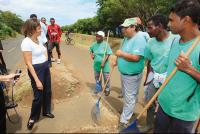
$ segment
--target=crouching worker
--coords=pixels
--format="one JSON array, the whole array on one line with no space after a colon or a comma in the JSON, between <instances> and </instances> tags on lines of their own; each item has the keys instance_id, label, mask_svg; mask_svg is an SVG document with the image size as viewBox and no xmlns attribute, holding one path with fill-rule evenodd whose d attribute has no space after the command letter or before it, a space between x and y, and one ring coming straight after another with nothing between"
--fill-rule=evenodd
<instances>
[{"instance_id":1,"label":"crouching worker","mask_svg":"<svg viewBox=\"0 0 200 134\"><path fill-rule=\"evenodd\" d=\"M101 84L101 80L99 81L100 74L104 79L104 84L106 80L107 82L108 75L109 77L110 67L109 60L108 60L110 55L112 54L112 51L108 43L104 41L105 33L102 31L98 31L96 35L96 42L93 43L89 50L92 58L94 62L93 66L94 68L94 72L96 83L96 88L94 94L98 94L96 93L101 92L103 86ZM105 94L107 97L110 93L110 81L109 81L106 86ZM101 74L102 71L102 76Z\"/></svg>"}]
</instances>

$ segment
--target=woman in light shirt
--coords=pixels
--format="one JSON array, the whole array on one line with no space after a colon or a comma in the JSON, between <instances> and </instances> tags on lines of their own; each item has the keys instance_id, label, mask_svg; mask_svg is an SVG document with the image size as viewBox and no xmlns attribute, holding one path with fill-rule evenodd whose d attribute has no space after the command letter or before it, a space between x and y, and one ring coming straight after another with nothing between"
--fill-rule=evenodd
<instances>
[{"instance_id":1,"label":"woman in light shirt","mask_svg":"<svg viewBox=\"0 0 200 134\"><path fill-rule=\"evenodd\" d=\"M30 117L27 124L27 127L30 131L33 127L35 122L39 120L41 109L42 107L43 112L43 116L45 116L49 118L54 118L54 116L51 112L51 77L47 59L47 50L43 44L44 44L43 40L39 37L41 34L41 26L39 22L37 21L33 21L31 18L24 23L22 30L23 34L27 37L22 41L21 48L21 49L23 53L24 60L28 70L28 74L31 80L31 83L34 95L34 98L32 102L32 105Z\"/></svg>"}]
</instances>

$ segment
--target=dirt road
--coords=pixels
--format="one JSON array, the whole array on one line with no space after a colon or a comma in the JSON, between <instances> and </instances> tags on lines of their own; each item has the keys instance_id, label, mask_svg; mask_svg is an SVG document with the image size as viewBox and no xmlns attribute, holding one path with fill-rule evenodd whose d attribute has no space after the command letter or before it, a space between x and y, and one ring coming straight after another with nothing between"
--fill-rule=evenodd
<instances>
[{"instance_id":1,"label":"dirt road","mask_svg":"<svg viewBox=\"0 0 200 134\"><path fill-rule=\"evenodd\" d=\"M92 96L92 91L94 88L94 81L92 67L92 63L89 57L88 51L84 49L68 46L62 45L62 64L53 63L52 71L53 91L53 112L55 115L55 119L49 119L41 117L41 120L36 124L31 132L52 132L56 133L65 132L117 132L118 116L107 106L102 105L101 108L102 119L103 123L100 125L96 125L91 118L91 110L92 106L96 103L97 98L94 96ZM21 78L21 83L19 80L18 88L16 92L22 92L22 94L20 93L19 94L24 96L18 106L17 111L19 112L20 118L19 122L16 124L12 124L7 120L8 132L11 133L25 133L29 132L26 127L26 125L30 111L31 101L32 95L31 93L30 82L25 72ZM61 93L59 96L59 92L63 93L63 91L68 89L67 85L62 85L65 81L65 76L68 77L70 72L79 82L79 87L74 88L72 93L67 94L64 98L60 99ZM10 110L11 118L16 119L14 112ZM17 66L21 68L25 71L25 67L23 63L22 63ZM27 94L23 94L23 88L30 90ZM115 75L118 75L116 70ZM114 87L118 89L120 87ZM63 76L62 80L60 77Z\"/></svg>"}]
</instances>

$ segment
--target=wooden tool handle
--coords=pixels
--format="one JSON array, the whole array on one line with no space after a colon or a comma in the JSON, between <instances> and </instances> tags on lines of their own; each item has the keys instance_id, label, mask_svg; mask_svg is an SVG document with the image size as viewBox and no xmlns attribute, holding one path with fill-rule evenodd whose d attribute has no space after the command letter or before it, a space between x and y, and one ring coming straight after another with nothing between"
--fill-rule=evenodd
<instances>
[{"instance_id":1,"label":"wooden tool handle","mask_svg":"<svg viewBox=\"0 0 200 134\"><path fill-rule=\"evenodd\" d=\"M103 89L100 95L100 99L101 98L104 92L109 81L114 70L114 67L112 67L111 71L103 87Z\"/></svg>"},{"instance_id":2,"label":"wooden tool handle","mask_svg":"<svg viewBox=\"0 0 200 134\"><path fill-rule=\"evenodd\" d=\"M138 120L151 105L156 99L162 90L167 84L174 75L176 73L177 69L177 67L175 67L168 77L166 79L162 85L151 99L146 105L142 111L137 117ZM189 56L192 51L196 46L200 40L200 36L199 35L192 45L188 50L186 54L187 58Z\"/></svg>"}]
</instances>

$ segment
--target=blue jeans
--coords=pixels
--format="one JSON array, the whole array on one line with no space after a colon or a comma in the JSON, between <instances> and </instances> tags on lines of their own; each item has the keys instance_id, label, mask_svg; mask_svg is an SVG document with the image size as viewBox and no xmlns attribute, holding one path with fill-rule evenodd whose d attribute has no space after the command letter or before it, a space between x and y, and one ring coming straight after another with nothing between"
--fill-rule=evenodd
<instances>
[{"instance_id":1,"label":"blue jeans","mask_svg":"<svg viewBox=\"0 0 200 134\"><path fill-rule=\"evenodd\" d=\"M98 84L97 80L98 81L99 80L100 72L95 72L97 71L94 72L96 84ZM105 72L107 73L104 72L103 74L104 82L104 84L107 80L109 76L109 73ZM106 91L110 91L110 80L109 80L106 86ZM101 80L100 83L102 83ZM101 84L102 88L103 88L103 87ZM96 90L97 90L97 89L96 88Z\"/></svg>"},{"instance_id":2,"label":"blue jeans","mask_svg":"<svg viewBox=\"0 0 200 134\"><path fill-rule=\"evenodd\" d=\"M155 128L154 133L192 133L192 131L195 121L185 121L175 118L172 117L168 115L162 110L161 106L159 106L158 113L157 111L155 122Z\"/></svg>"},{"instance_id":3,"label":"blue jeans","mask_svg":"<svg viewBox=\"0 0 200 134\"><path fill-rule=\"evenodd\" d=\"M39 120L41 109L42 107L43 109L43 114L50 113L51 113L51 81L51 77L50 72L49 65L48 61L45 62L41 64L39 64L33 65L33 66L37 75L43 86L43 90L38 90L36 83L32 76L30 72L28 71L29 76L31 80L31 83L34 95L34 98L32 102L32 105L30 119L35 120L35 121Z\"/></svg>"}]
</instances>

